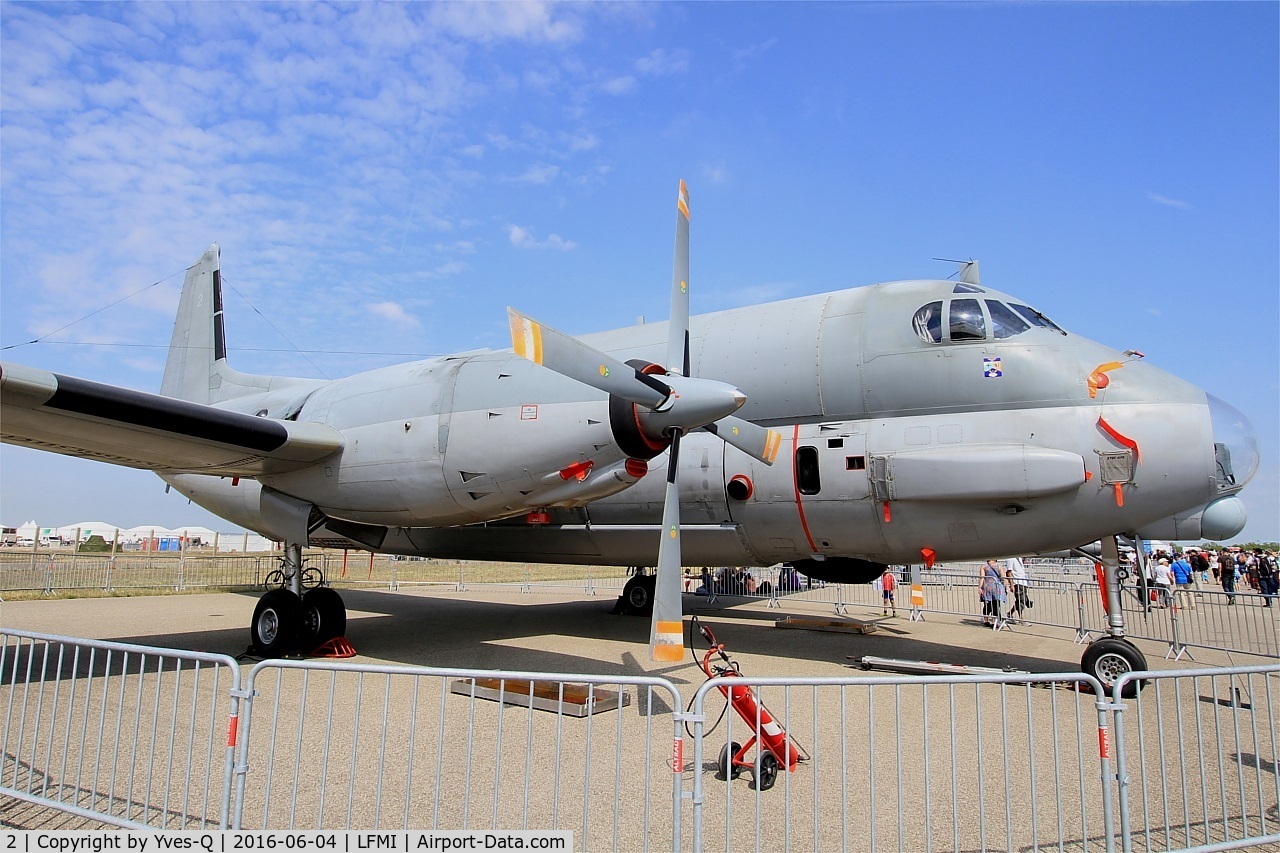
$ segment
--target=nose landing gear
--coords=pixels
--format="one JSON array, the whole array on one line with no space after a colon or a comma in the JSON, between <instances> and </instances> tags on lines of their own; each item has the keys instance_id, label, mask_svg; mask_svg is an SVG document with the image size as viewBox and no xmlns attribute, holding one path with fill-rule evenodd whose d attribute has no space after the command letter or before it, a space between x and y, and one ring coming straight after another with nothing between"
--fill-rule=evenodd
<instances>
[{"instance_id":1,"label":"nose landing gear","mask_svg":"<svg viewBox=\"0 0 1280 853\"><path fill-rule=\"evenodd\" d=\"M1124 616L1121 604L1121 583L1119 553L1115 535L1102 538L1101 562L1096 564L1098 580L1108 627L1108 636L1095 640L1087 646L1081 660L1082 671L1098 679L1109 694L1121 676L1128 673L1148 670L1148 665L1142 652L1124 637ZM1145 684L1140 680L1126 681L1122 691L1122 698L1133 698ZM1141 541L1134 537L1139 573L1145 573L1144 554Z\"/></svg>"}]
</instances>

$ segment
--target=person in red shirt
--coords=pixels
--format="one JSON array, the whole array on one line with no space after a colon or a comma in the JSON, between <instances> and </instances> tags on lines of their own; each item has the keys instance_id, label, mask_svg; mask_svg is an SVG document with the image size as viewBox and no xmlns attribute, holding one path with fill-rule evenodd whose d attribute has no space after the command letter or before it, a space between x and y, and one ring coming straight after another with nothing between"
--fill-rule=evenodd
<instances>
[{"instance_id":1,"label":"person in red shirt","mask_svg":"<svg viewBox=\"0 0 1280 853\"><path fill-rule=\"evenodd\" d=\"M896 578L891 567L886 567L881 579L881 583L883 603L882 615L890 615L890 610L895 618L897 615L894 594L897 584Z\"/></svg>"}]
</instances>

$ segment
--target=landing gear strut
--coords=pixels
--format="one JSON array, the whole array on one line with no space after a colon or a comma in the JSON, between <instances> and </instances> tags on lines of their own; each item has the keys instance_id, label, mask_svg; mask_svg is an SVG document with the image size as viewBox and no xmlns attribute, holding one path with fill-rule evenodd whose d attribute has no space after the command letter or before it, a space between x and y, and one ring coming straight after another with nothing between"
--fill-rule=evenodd
<instances>
[{"instance_id":1,"label":"landing gear strut","mask_svg":"<svg viewBox=\"0 0 1280 853\"><path fill-rule=\"evenodd\" d=\"M1141 651L1124 637L1124 617L1121 601L1118 546L1115 535L1102 538L1100 585L1107 617L1108 636L1093 641L1086 648L1081 660L1082 671L1098 679L1109 694L1118 679L1127 673L1146 670L1148 665ZM1132 698L1143 685L1141 680L1126 682L1122 692L1123 698ZM1140 577L1145 568L1142 564L1144 556L1141 541L1135 540Z\"/></svg>"},{"instance_id":2,"label":"landing gear strut","mask_svg":"<svg viewBox=\"0 0 1280 853\"><path fill-rule=\"evenodd\" d=\"M256 656L277 657L293 653L308 653L329 641L344 636L346 628L346 608L341 596L333 589L324 585L323 575L319 570L302 566L301 545L286 544L280 567L267 575L265 585L271 587L257 602L250 627L251 640L250 651Z\"/></svg>"}]
</instances>

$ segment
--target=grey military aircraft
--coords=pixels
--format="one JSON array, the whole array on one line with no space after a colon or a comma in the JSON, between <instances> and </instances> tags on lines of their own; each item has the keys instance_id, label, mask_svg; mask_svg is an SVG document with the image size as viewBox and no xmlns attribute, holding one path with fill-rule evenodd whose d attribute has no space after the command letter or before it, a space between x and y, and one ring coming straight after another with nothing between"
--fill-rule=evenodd
<instances>
[{"instance_id":1,"label":"grey military aircraft","mask_svg":"<svg viewBox=\"0 0 1280 853\"><path fill-rule=\"evenodd\" d=\"M1087 648L1082 665L1106 682L1146 663L1122 634L1115 536L1230 539L1245 526L1240 492L1259 465L1256 437L1244 416L1222 400L1142 360L1066 331L1024 301L981 284L972 262L959 279L898 281L689 317L689 193L680 182L670 320L573 338L511 310L512 350L459 353L387 367L332 381L244 374L227 363L218 246L211 246L187 273L158 396L15 364L0 364L0 437L5 442L155 471L178 492L231 522L285 543L285 583L260 598L249 633L263 655L313 647L345 632L345 605L330 586L303 586L302 545L329 545L402 555L657 567L628 581L623 597L636 610L652 613L650 644L655 660L682 658L680 565L795 566L810 577L838 583L868 583L890 565L1057 551L1102 539L1112 633Z\"/></svg>"}]
</instances>

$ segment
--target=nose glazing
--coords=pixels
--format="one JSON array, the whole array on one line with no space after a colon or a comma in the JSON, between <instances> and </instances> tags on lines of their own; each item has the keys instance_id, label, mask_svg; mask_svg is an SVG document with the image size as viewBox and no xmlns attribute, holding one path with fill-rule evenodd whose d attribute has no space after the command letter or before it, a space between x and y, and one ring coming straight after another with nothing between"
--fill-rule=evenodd
<instances>
[{"instance_id":1,"label":"nose glazing","mask_svg":"<svg viewBox=\"0 0 1280 853\"><path fill-rule=\"evenodd\" d=\"M1215 474L1219 488L1225 493L1238 491L1244 487L1257 471L1260 461L1257 433L1245 415L1221 399L1209 394L1207 398L1212 428L1216 468Z\"/></svg>"}]
</instances>

